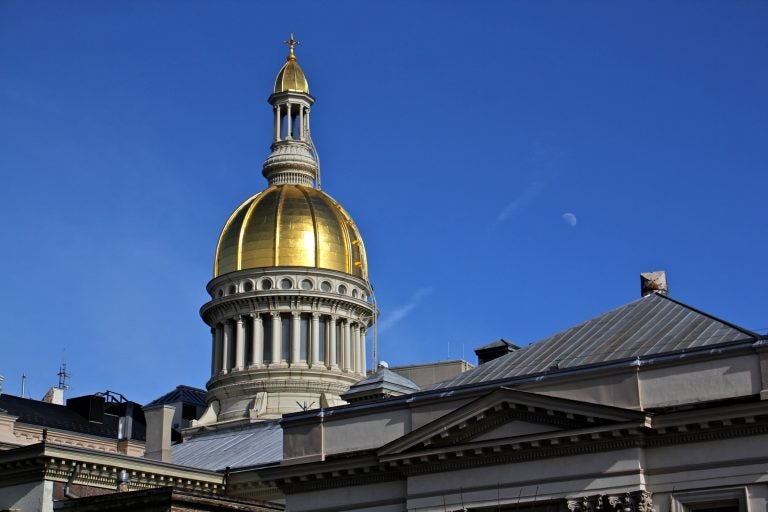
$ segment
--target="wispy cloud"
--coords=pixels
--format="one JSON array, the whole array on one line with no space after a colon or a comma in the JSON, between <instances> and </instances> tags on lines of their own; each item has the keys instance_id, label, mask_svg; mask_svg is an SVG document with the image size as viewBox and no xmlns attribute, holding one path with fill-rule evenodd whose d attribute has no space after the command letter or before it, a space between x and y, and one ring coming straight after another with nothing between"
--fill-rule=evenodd
<instances>
[{"instance_id":1,"label":"wispy cloud","mask_svg":"<svg viewBox=\"0 0 768 512\"><path fill-rule=\"evenodd\" d=\"M395 308L380 321L378 327L378 332L381 333L387 330L396 324L408 315L412 311L428 296L432 293L432 287L421 287L411 296L408 302Z\"/></svg>"},{"instance_id":2,"label":"wispy cloud","mask_svg":"<svg viewBox=\"0 0 768 512\"><path fill-rule=\"evenodd\" d=\"M562 218L565 223L572 227L576 227L578 220L576 216L576 215L570 212L567 212L562 214Z\"/></svg>"},{"instance_id":3,"label":"wispy cloud","mask_svg":"<svg viewBox=\"0 0 768 512\"><path fill-rule=\"evenodd\" d=\"M507 220L516 213L531 204L541 193L545 185L544 181L534 181L529 183L521 193L510 201L501 211L498 215L497 222L501 223Z\"/></svg>"}]
</instances>

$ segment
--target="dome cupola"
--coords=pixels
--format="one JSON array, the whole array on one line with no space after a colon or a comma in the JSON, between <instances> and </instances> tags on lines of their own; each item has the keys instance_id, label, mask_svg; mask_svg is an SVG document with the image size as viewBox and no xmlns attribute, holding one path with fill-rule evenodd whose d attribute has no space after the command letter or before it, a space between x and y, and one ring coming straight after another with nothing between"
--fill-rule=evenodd
<instances>
[{"instance_id":1,"label":"dome cupola","mask_svg":"<svg viewBox=\"0 0 768 512\"><path fill-rule=\"evenodd\" d=\"M214 261L214 277L206 286L211 298L201 309L201 317L210 326L212 338L211 377L207 385L209 407L196 426L235 424L279 417L285 413L346 403L340 396L366 374L366 331L374 324L374 307L365 250L358 228L342 206L320 189L320 162L311 136L309 114L314 101L293 49L298 43L291 34L287 60L278 73L273 92L268 99L273 111L273 133L271 149L261 172L268 181L267 187L246 200L229 216L218 239Z\"/></svg>"}]
</instances>

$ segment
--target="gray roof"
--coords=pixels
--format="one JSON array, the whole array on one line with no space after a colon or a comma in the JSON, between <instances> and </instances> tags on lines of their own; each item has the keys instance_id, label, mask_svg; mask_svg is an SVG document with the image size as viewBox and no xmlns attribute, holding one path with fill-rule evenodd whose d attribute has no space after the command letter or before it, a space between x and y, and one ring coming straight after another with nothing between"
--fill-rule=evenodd
<instances>
[{"instance_id":1,"label":"gray roof","mask_svg":"<svg viewBox=\"0 0 768 512\"><path fill-rule=\"evenodd\" d=\"M345 395L352 394L357 394L365 392L380 390L387 390L396 391L405 394L409 394L420 390L419 386L409 379L386 368L379 368L376 373L370 375L351 386Z\"/></svg>"},{"instance_id":2,"label":"gray roof","mask_svg":"<svg viewBox=\"0 0 768 512\"><path fill-rule=\"evenodd\" d=\"M647 357L665 353L676 352L739 341L758 340L758 335L702 312L665 295L652 294L635 301L477 367L454 378L434 385L431 389L439 389L524 376L553 371Z\"/></svg>"},{"instance_id":3,"label":"gray roof","mask_svg":"<svg viewBox=\"0 0 768 512\"><path fill-rule=\"evenodd\" d=\"M521 347L502 338L497 340L493 341L473 350L477 351L489 349L494 348L508 347L510 346L516 349L518 349Z\"/></svg>"},{"instance_id":4,"label":"gray roof","mask_svg":"<svg viewBox=\"0 0 768 512\"><path fill-rule=\"evenodd\" d=\"M205 390L184 385L179 385L173 390L145 405L145 407L160 405L171 404L180 402L197 406L205 407L206 403L205 398L206 394Z\"/></svg>"},{"instance_id":5,"label":"gray roof","mask_svg":"<svg viewBox=\"0 0 768 512\"><path fill-rule=\"evenodd\" d=\"M208 470L223 470L227 467L236 468L279 463L283 457L282 431L278 420L253 423L242 427L196 433L187 440L172 447L172 460L174 464Z\"/></svg>"}]
</instances>

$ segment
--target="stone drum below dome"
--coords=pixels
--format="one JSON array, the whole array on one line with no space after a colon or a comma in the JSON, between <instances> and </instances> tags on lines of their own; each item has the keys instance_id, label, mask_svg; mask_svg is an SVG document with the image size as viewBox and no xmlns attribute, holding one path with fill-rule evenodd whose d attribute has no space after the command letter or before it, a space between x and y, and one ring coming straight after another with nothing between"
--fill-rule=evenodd
<instances>
[{"instance_id":1,"label":"stone drum below dome","mask_svg":"<svg viewBox=\"0 0 768 512\"><path fill-rule=\"evenodd\" d=\"M294 184L272 186L246 200L231 216L223 228L217 247L214 267L214 277L239 270L267 267L306 267L339 271L367 280L367 264L364 246L358 230L351 218L339 204L328 195L315 188Z\"/></svg>"}]
</instances>

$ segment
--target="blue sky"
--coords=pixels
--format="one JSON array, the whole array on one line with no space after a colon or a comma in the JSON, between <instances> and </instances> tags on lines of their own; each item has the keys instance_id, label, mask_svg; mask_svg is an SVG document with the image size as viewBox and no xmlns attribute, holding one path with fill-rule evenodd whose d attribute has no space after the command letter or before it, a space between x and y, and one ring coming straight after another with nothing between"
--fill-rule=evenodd
<instances>
[{"instance_id":1,"label":"blue sky","mask_svg":"<svg viewBox=\"0 0 768 512\"><path fill-rule=\"evenodd\" d=\"M145 403L181 383L203 387L210 368L210 333L199 317L219 230L233 208L266 184L260 173L271 139L271 114L266 99L287 51L283 42L292 30L302 43L296 51L316 99L311 127L323 163L323 188L349 210L363 234L381 315L380 353L392 365L462 357L474 361L473 348L500 337L524 345L639 297L639 272L665 269L673 297L744 327L766 333L768 293L765 192L768 181L768 3L760 1L298 2L49 2L0 0L0 198L1 266L6 272L0 304L0 369L6 393L19 394L22 371L28 375L29 393L39 399L53 383L62 359L72 372L70 396L110 389Z\"/></svg>"}]
</instances>

